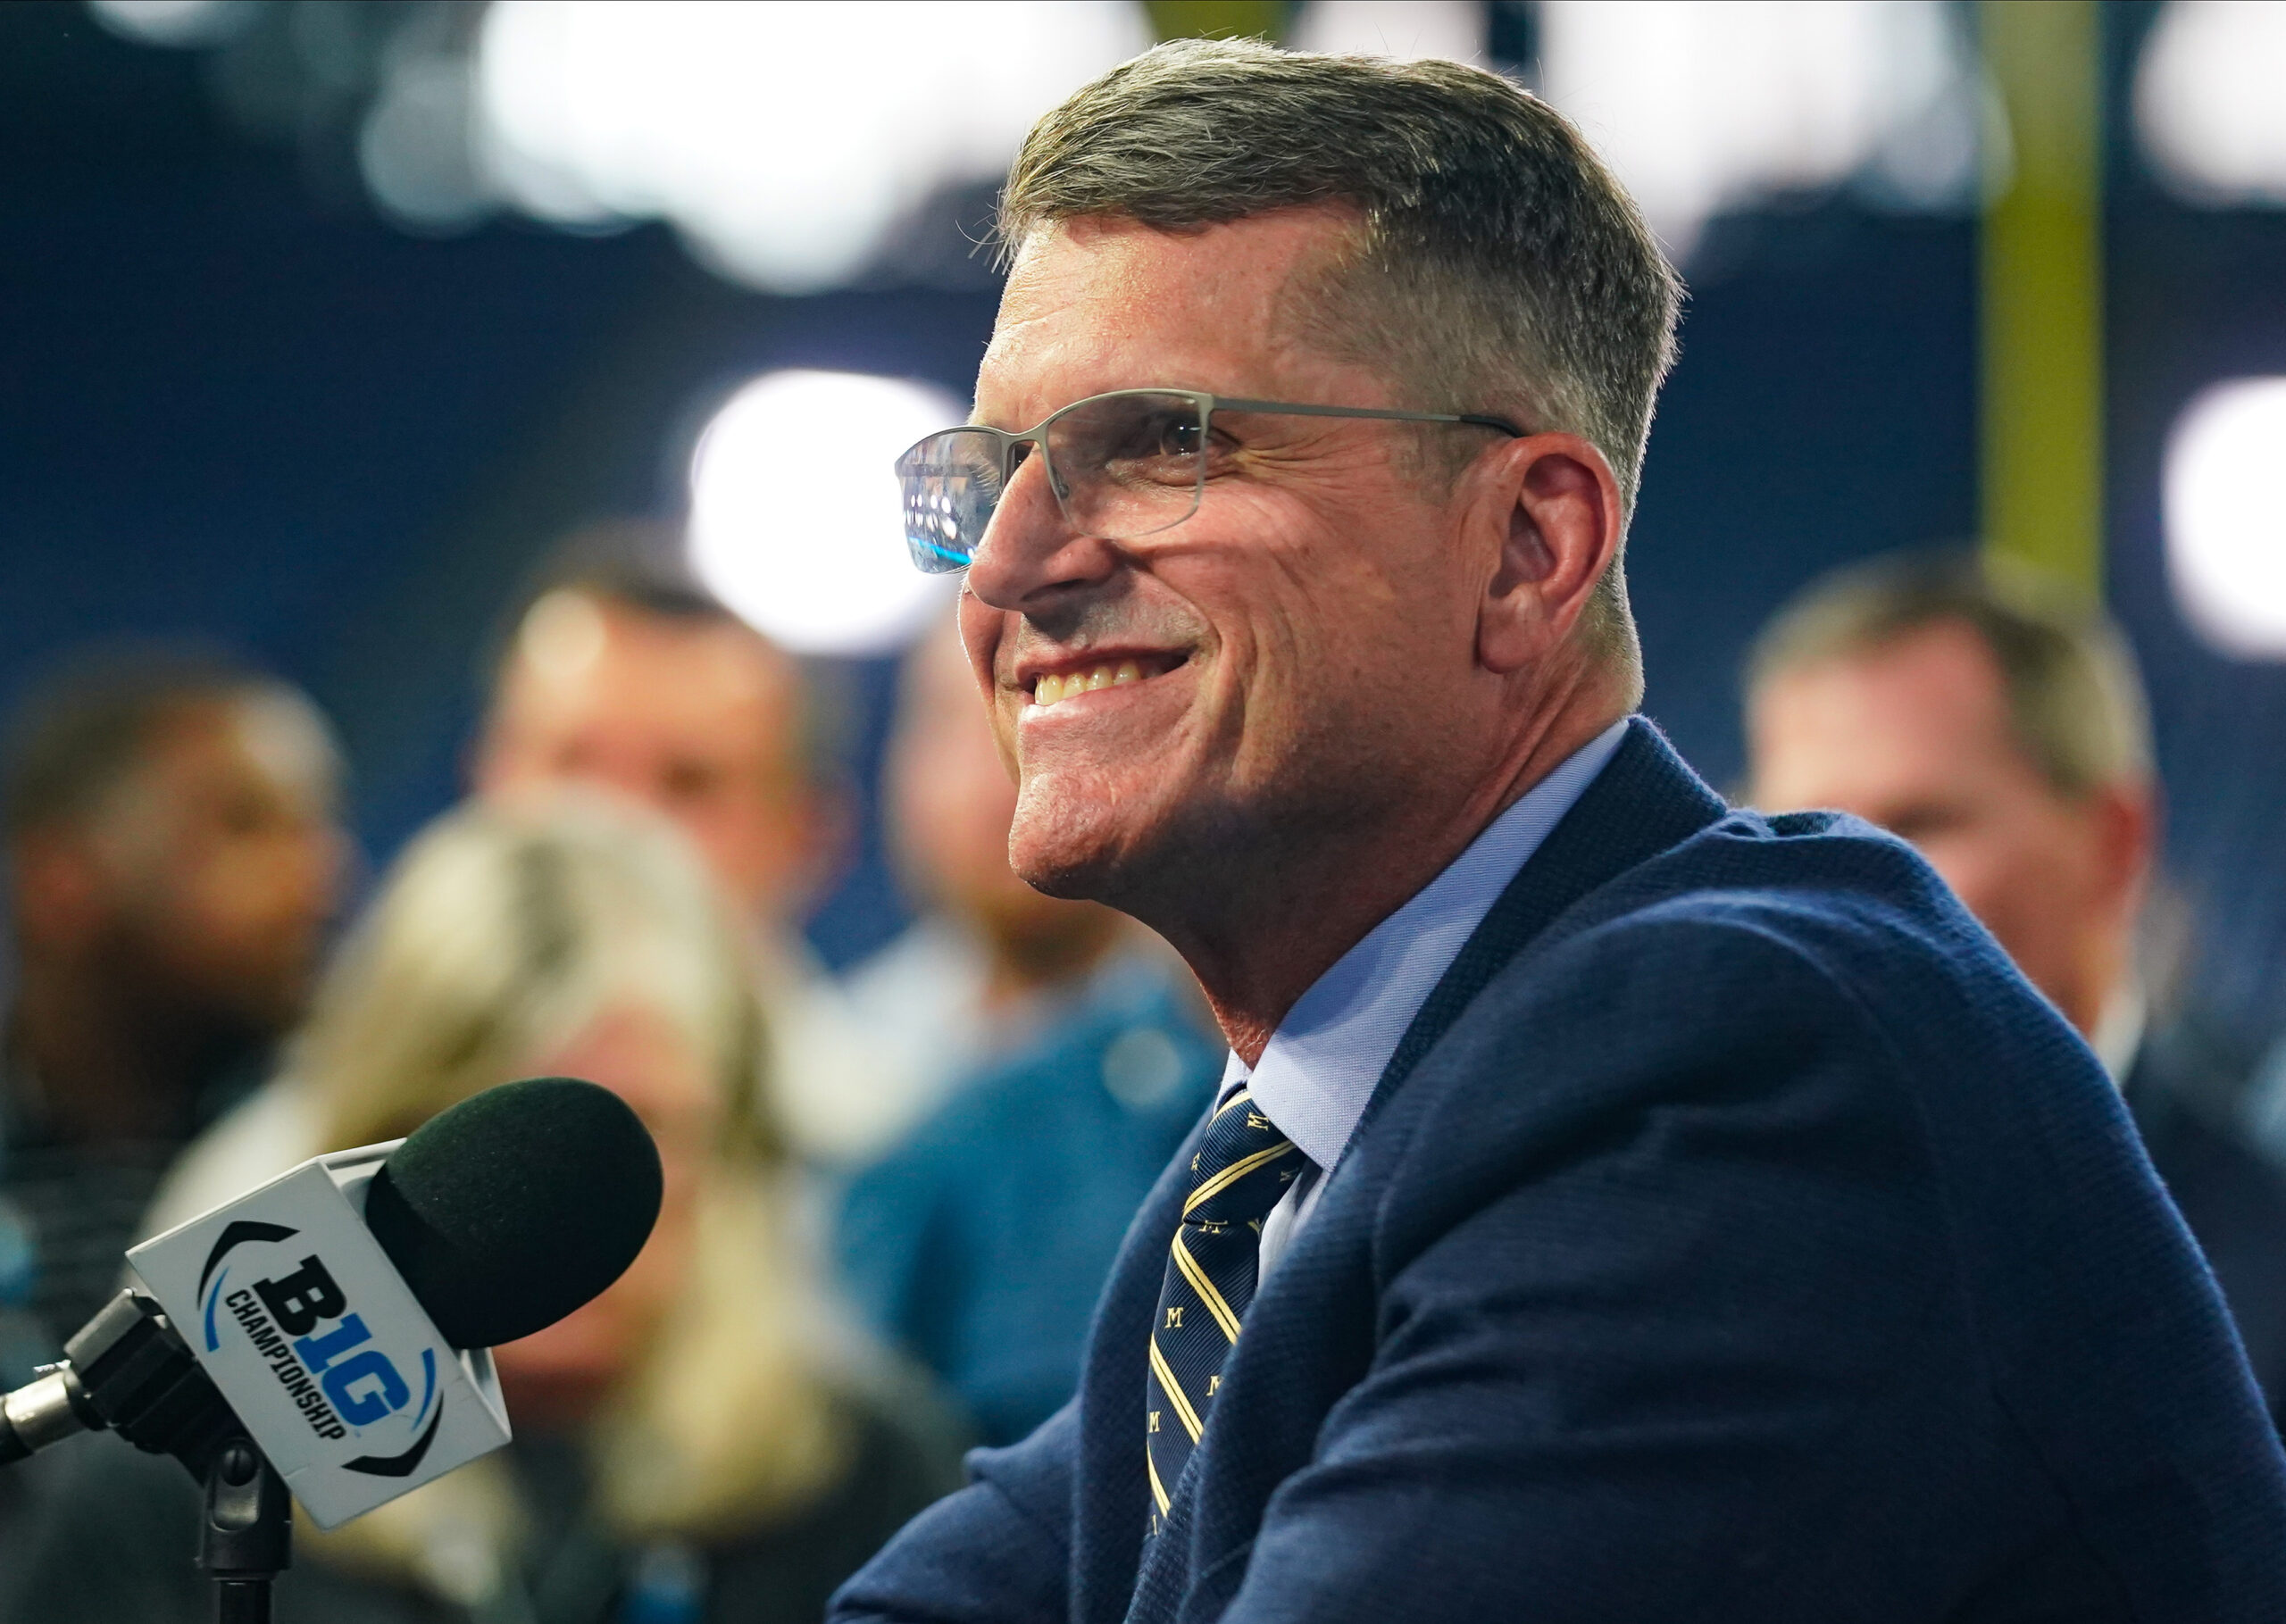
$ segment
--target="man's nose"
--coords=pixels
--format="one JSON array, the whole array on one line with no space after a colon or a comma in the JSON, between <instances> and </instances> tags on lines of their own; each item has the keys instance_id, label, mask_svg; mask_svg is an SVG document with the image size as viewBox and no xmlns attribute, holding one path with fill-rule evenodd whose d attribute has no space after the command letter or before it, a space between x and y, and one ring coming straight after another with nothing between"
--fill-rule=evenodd
<instances>
[{"instance_id":1,"label":"man's nose","mask_svg":"<svg viewBox=\"0 0 2286 1624\"><path fill-rule=\"evenodd\" d=\"M1051 489L1045 456L1035 454L1020 464L1006 487L983 537L972 555L968 571L968 588L980 601L1002 611L1022 611L1038 605L1046 598L1102 584L1121 567L1122 553L1114 544L1073 529Z\"/></svg>"}]
</instances>

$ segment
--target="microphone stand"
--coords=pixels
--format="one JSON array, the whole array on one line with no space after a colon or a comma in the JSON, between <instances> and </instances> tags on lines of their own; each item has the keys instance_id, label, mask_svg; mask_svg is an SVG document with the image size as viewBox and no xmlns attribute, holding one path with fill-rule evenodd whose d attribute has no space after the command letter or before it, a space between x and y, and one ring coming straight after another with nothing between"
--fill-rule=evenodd
<instances>
[{"instance_id":1,"label":"microphone stand","mask_svg":"<svg viewBox=\"0 0 2286 1624\"><path fill-rule=\"evenodd\" d=\"M44 1368L37 1382L7 1395L0 1409L0 1464L5 1464L76 1431L111 1428L139 1450L176 1457L204 1487L197 1566L214 1581L217 1624L270 1624L272 1580L290 1563L291 1503L283 1480L268 1462L154 1300L123 1290L66 1344L64 1362Z\"/></svg>"},{"instance_id":2,"label":"microphone stand","mask_svg":"<svg viewBox=\"0 0 2286 1624\"><path fill-rule=\"evenodd\" d=\"M216 1624L271 1624L271 1582L290 1563L291 1503L283 1480L247 1437L241 1433L226 1441L206 1471L197 1565L214 1583Z\"/></svg>"}]
</instances>

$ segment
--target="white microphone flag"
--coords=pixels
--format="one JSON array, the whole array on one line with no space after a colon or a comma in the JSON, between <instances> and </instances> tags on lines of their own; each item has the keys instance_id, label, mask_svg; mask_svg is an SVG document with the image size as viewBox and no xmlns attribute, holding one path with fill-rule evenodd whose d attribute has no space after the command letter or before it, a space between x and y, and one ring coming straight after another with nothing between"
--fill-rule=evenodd
<instances>
[{"instance_id":1,"label":"white microphone flag","mask_svg":"<svg viewBox=\"0 0 2286 1624\"><path fill-rule=\"evenodd\" d=\"M130 1249L127 1259L296 1499L319 1528L330 1529L511 1441L510 1427L488 1350L451 1350L363 1220L365 1194L394 1143L316 1157L242 1197Z\"/></svg>"}]
</instances>

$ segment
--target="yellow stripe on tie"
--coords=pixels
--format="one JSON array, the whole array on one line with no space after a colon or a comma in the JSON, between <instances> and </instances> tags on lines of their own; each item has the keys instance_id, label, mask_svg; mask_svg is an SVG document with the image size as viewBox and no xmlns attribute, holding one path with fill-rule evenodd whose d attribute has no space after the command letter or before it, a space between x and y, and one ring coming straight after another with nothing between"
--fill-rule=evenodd
<instances>
[{"instance_id":1,"label":"yellow stripe on tie","mask_svg":"<svg viewBox=\"0 0 2286 1624\"><path fill-rule=\"evenodd\" d=\"M1231 1344L1235 1344L1239 1335L1239 1321L1183 1244L1181 1230L1177 1228L1172 1245L1172 1257L1182 1275L1205 1303Z\"/></svg>"},{"instance_id":2,"label":"yellow stripe on tie","mask_svg":"<svg viewBox=\"0 0 2286 1624\"><path fill-rule=\"evenodd\" d=\"M1251 1099L1249 1087L1243 1087L1214 1112L1213 1120L1216 1119L1241 1103Z\"/></svg>"},{"instance_id":3,"label":"yellow stripe on tie","mask_svg":"<svg viewBox=\"0 0 2286 1624\"><path fill-rule=\"evenodd\" d=\"M1155 1333L1149 1341L1149 1357L1151 1368L1175 1409L1179 1417L1194 1445L1198 1441L1202 1428L1201 1422L1157 1346Z\"/></svg>"},{"instance_id":4,"label":"yellow stripe on tie","mask_svg":"<svg viewBox=\"0 0 2286 1624\"><path fill-rule=\"evenodd\" d=\"M1151 1491L1160 1513L1164 1516L1169 1512L1171 1504L1170 1497L1158 1478L1149 1448L1147 1443L1146 1453L1147 1466Z\"/></svg>"},{"instance_id":5,"label":"yellow stripe on tie","mask_svg":"<svg viewBox=\"0 0 2286 1624\"><path fill-rule=\"evenodd\" d=\"M1276 1144L1231 1163L1194 1189L1182 1210L1186 1216L1204 1203L1255 1170L1294 1149L1291 1140L1281 1140Z\"/></svg>"}]
</instances>

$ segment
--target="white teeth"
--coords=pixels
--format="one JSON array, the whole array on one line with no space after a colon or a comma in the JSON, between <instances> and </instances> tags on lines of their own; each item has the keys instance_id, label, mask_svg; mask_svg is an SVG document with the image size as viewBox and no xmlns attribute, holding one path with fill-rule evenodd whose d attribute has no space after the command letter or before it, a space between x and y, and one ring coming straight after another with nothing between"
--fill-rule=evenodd
<instances>
[{"instance_id":1,"label":"white teeth","mask_svg":"<svg viewBox=\"0 0 2286 1624\"><path fill-rule=\"evenodd\" d=\"M1041 708L1055 704L1069 697L1104 687L1141 681L1144 677L1138 662L1130 661L1057 675L1044 675L1036 681L1032 703Z\"/></svg>"}]
</instances>

